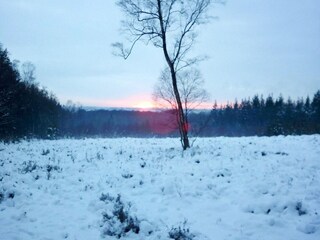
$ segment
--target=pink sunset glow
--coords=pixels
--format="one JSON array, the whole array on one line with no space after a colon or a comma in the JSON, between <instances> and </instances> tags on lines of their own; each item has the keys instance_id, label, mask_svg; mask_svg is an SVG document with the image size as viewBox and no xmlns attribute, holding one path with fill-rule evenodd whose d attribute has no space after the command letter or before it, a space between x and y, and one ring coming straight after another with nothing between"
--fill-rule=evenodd
<instances>
[{"instance_id":1,"label":"pink sunset glow","mask_svg":"<svg viewBox=\"0 0 320 240\"><path fill-rule=\"evenodd\" d=\"M83 99L83 98L79 100L80 104L86 106L103 107L120 108L134 108L143 110L156 109L170 109L170 107L160 106L158 106L156 102L154 102L151 98L151 96L145 95L134 95L136 96L131 96L127 98L117 99L113 100L107 99ZM213 105L213 103L209 102L207 103L203 103L198 105L194 107L192 105L192 109L212 109ZM82 104L85 103L87 104Z\"/></svg>"},{"instance_id":2,"label":"pink sunset glow","mask_svg":"<svg viewBox=\"0 0 320 240\"><path fill-rule=\"evenodd\" d=\"M117 99L112 100L108 99L91 99L83 98L79 99L79 102L83 105L87 106L100 107L123 108L131 108L148 109L152 109L156 108L154 103L150 97L142 95L138 95L140 96L131 96L127 98Z\"/></svg>"}]
</instances>

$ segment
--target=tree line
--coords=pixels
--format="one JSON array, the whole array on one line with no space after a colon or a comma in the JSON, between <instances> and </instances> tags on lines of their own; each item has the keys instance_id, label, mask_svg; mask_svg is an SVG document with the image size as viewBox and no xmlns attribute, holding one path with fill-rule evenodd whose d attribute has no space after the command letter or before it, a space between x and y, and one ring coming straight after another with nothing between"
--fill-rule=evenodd
<instances>
[{"instance_id":1,"label":"tree line","mask_svg":"<svg viewBox=\"0 0 320 240\"><path fill-rule=\"evenodd\" d=\"M251 99L247 99L224 106L218 106L215 104L212 110L200 111L194 111L189 114L190 130L191 136L203 136L207 137L216 136L256 136L290 135L313 134L320 133L320 90L310 99L309 97L295 101L288 99L286 102L281 96L275 100L271 95L265 99L261 97L255 96ZM117 110L94 110L90 111L80 108L72 108L65 110L59 119L56 137L178 137L179 133L176 122L176 117L174 110L160 111L143 111Z\"/></svg>"},{"instance_id":2,"label":"tree line","mask_svg":"<svg viewBox=\"0 0 320 240\"><path fill-rule=\"evenodd\" d=\"M35 67L29 62L19 65L17 61L11 61L7 50L0 45L0 140L12 140L24 138L48 138L71 137L91 137L95 136L110 137L175 137L180 136L179 127L176 120L176 109L164 111L147 112L118 110L96 110L90 111L80 108L61 105L55 96L35 82ZM250 136L255 135L262 136L298 134L311 134L320 133L320 90L311 98L294 100L289 99L285 101L281 96L275 99L270 95L265 99L257 95L250 99L246 99L222 106L214 105L212 110L202 111L192 111L188 112L189 129L191 136Z\"/></svg>"},{"instance_id":3,"label":"tree line","mask_svg":"<svg viewBox=\"0 0 320 240\"><path fill-rule=\"evenodd\" d=\"M20 72L18 61L12 61L10 60L8 51L0 45L0 139L5 140L18 139L24 137L35 137L44 138L53 136L58 131L59 125L59 120L62 117L64 110L54 95L50 93L45 89L39 87L35 80L34 72L35 68L31 63L24 63Z\"/></svg>"},{"instance_id":4,"label":"tree line","mask_svg":"<svg viewBox=\"0 0 320 240\"><path fill-rule=\"evenodd\" d=\"M215 104L210 114L209 121L204 116L200 118L205 127L202 130L197 120L200 117L193 115L191 121L195 123L195 127L202 136L250 136L254 135L261 136L284 135L296 135L320 133L320 89L314 95L311 100L308 96L305 100L301 98L295 101L290 98L285 101L281 95L275 100L271 94L265 99L256 95L251 99L243 99L240 103L236 100L233 104L229 104L219 107Z\"/></svg>"},{"instance_id":5,"label":"tree line","mask_svg":"<svg viewBox=\"0 0 320 240\"><path fill-rule=\"evenodd\" d=\"M203 110L205 111L194 110L189 113L190 136L264 136L313 134L320 133L320 90L314 94L313 98L299 99L293 102L290 98L286 100L281 96L274 98L270 95L266 99L257 95L250 99L245 99L221 106L214 104L212 110ZM87 111L80 108L67 113L64 118L60 126L61 132L69 136L83 137L88 136L117 137L179 137L179 130L176 121L176 116L175 109L165 111L145 112L122 110L103 110Z\"/></svg>"}]
</instances>

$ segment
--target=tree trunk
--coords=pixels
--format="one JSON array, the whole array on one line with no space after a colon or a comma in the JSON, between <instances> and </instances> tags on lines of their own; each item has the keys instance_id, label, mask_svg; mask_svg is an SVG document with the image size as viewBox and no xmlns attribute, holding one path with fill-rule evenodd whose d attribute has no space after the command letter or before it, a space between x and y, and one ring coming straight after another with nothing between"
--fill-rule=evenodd
<instances>
[{"instance_id":1,"label":"tree trunk","mask_svg":"<svg viewBox=\"0 0 320 240\"><path fill-rule=\"evenodd\" d=\"M174 71L173 66L170 66L172 82L174 92L176 99L178 110L178 122L180 135L182 147L183 147L183 150L185 150L190 147L188 136L188 128L189 128L183 109L180 96L178 89L176 76L176 72Z\"/></svg>"},{"instance_id":2,"label":"tree trunk","mask_svg":"<svg viewBox=\"0 0 320 240\"><path fill-rule=\"evenodd\" d=\"M170 70L173 88L177 104L178 110L178 122L180 137L181 142L183 149L184 150L191 147L190 146L188 136L188 128L189 128L184 114L181 100L177 84L176 72L175 70L174 63L170 58L167 47L166 33L163 20L161 4L161 0L157 0L158 8L158 12L161 31L162 45L163 50L165 58Z\"/></svg>"}]
</instances>

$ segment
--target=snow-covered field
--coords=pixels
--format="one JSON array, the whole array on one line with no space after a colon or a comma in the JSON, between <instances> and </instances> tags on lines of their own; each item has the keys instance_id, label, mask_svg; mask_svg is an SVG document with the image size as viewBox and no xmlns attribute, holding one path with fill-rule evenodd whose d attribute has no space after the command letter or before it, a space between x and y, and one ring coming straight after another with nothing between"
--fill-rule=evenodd
<instances>
[{"instance_id":1,"label":"snow-covered field","mask_svg":"<svg viewBox=\"0 0 320 240\"><path fill-rule=\"evenodd\" d=\"M30 239L83 239L87 240L102 239L164 239L261 240L320 239L320 135L291 137L209 138L197 139L192 149L182 153L178 139L97 139L45 141L41 140L25 141L13 144L0 143L0 239L6 240L15 239L25 240Z\"/></svg>"}]
</instances>

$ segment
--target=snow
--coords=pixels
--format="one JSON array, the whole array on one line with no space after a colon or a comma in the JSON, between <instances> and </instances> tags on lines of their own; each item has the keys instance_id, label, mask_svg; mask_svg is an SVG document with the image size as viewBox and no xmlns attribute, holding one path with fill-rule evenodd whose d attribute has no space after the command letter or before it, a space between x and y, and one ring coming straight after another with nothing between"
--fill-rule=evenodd
<instances>
[{"instance_id":1,"label":"snow","mask_svg":"<svg viewBox=\"0 0 320 240\"><path fill-rule=\"evenodd\" d=\"M181 230L187 236L183 239L214 239L243 240L270 239L274 240L293 239L320 239L320 134L309 136L293 136L230 138L198 138L191 149L183 152L177 139L138 139L130 138L108 139L87 139L35 140L9 144L0 143L0 239L116 239L117 235L106 234L106 232L124 231L127 220L139 225L139 234L134 233L134 228L120 235L122 239L169 239L169 232ZM122 209L129 216L123 223L116 216L115 212Z\"/></svg>"}]
</instances>

